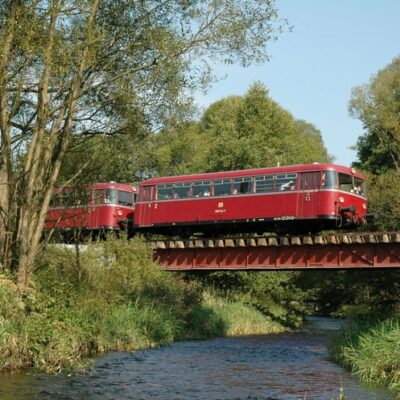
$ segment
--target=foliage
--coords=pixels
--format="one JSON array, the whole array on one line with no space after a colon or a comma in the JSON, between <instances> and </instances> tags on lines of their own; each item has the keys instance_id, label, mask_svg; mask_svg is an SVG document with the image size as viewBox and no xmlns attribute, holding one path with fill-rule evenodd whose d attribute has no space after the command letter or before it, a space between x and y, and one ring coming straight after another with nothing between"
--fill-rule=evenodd
<instances>
[{"instance_id":1,"label":"foliage","mask_svg":"<svg viewBox=\"0 0 400 400\"><path fill-rule=\"evenodd\" d=\"M357 321L345 326L342 331L337 334L332 343L330 351L333 358L354 372L362 379L369 382L377 382L385 385L397 395L400 395L400 323L398 319L389 319L382 321Z\"/></svg>"},{"instance_id":2,"label":"foliage","mask_svg":"<svg viewBox=\"0 0 400 400\"><path fill-rule=\"evenodd\" d=\"M89 243L77 253L72 246L51 246L44 250L36 264L32 288L20 294L14 282L0 275L0 370L13 370L32 367L52 373L79 369L87 367L87 356L110 350L131 350L166 345L176 340L229 335L275 332L283 330L282 324L239 299L224 299L208 292L203 296L204 289L196 282L182 279L183 275L172 274L162 270L153 262L151 249L139 237L132 240L119 240L109 237L106 242Z\"/></svg>"},{"instance_id":3,"label":"foliage","mask_svg":"<svg viewBox=\"0 0 400 400\"><path fill-rule=\"evenodd\" d=\"M187 314L194 305L200 303L200 295L194 287L184 283L178 278L161 270L152 260L151 251L140 241L110 240L106 242L88 245L87 250L81 252L78 265L73 249L52 247L44 252L34 274L34 290L27 291L22 299L14 288L4 280L0 282L0 297L4 302L0 309L0 368L12 370L31 366L51 372L73 369L82 364L82 357L111 349L134 349L168 344L180 337Z\"/></svg>"},{"instance_id":4,"label":"foliage","mask_svg":"<svg viewBox=\"0 0 400 400\"><path fill-rule=\"evenodd\" d=\"M256 82L251 86L243 97L233 97L221 100L210 106L206 111L202 120L203 129L211 135L211 146L206 159L209 171L240 169L299 163L315 161L324 162L330 159L322 142L319 132L313 127L308 131L304 128L312 126L295 120L291 114L270 98L267 88L262 83ZM316 145L310 146L311 142Z\"/></svg>"},{"instance_id":5,"label":"foliage","mask_svg":"<svg viewBox=\"0 0 400 400\"><path fill-rule=\"evenodd\" d=\"M400 171L390 170L380 175L367 174L368 190L368 211L377 217L369 225L369 229L374 229L381 231L395 231L400 229Z\"/></svg>"},{"instance_id":6,"label":"foliage","mask_svg":"<svg viewBox=\"0 0 400 400\"><path fill-rule=\"evenodd\" d=\"M182 123L177 125L175 129L165 129L153 137L150 144L150 148L148 152L148 157L151 161L146 168L154 174L162 176L171 175L181 175L190 173L203 172L205 167L204 159L209 147L209 136L201 132L198 123Z\"/></svg>"},{"instance_id":7,"label":"foliage","mask_svg":"<svg viewBox=\"0 0 400 400\"><path fill-rule=\"evenodd\" d=\"M359 138L356 147L358 154L359 161L356 165L377 175L392 169L400 171L400 121L399 117L400 109L400 57L396 57L392 62L372 77L368 84L357 87L353 89L352 96L349 107L351 115L361 120L364 126L365 131L364 135Z\"/></svg>"},{"instance_id":8,"label":"foliage","mask_svg":"<svg viewBox=\"0 0 400 400\"><path fill-rule=\"evenodd\" d=\"M205 338L213 336L223 336L228 335L230 336L256 334L266 334L283 332L285 326L275 321L270 317L265 315L254 307L239 301L229 300L217 294L207 290L203 294L203 302L192 309L188 316L188 326L191 336L197 338Z\"/></svg>"},{"instance_id":9,"label":"foliage","mask_svg":"<svg viewBox=\"0 0 400 400\"><path fill-rule=\"evenodd\" d=\"M97 141L85 140L95 135L109 136L129 134L138 138L160 129L165 123L186 114L191 108L191 95L196 88L205 88L212 81L211 63L217 60L229 63L237 62L246 65L268 59L267 45L286 24L278 22L273 0L260 2L255 0L159 1L95 0L87 2L76 0L40 0L28 2L7 0L0 4L0 184L3 189L0 193L0 262L3 268L17 273L20 290L28 284L52 193L67 153L74 160L73 148L91 148ZM89 164L95 165L91 159L96 153L80 151L79 156L75 154L76 163L70 160L68 172L61 181L72 180ZM135 160L129 160L130 165L136 165ZM118 141L112 145L121 148Z\"/></svg>"},{"instance_id":10,"label":"foliage","mask_svg":"<svg viewBox=\"0 0 400 400\"><path fill-rule=\"evenodd\" d=\"M323 144L321 134L315 126L304 121L295 120L292 115L271 99L266 88L263 84L256 82L248 90L244 96L229 96L210 105L205 111L200 121L187 124L182 124L160 133L154 142L155 149L154 172L165 175L227 170L275 166L280 163L285 164L316 162L328 162L332 160Z\"/></svg>"},{"instance_id":11,"label":"foliage","mask_svg":"<svg viewBox=\"0 0 400 400\"><path fill-rule=\"evenodd\" d=\"M229 302L236 303L236 302L243 303L250 307L254 307L267 318L280 325L288 327L297 327L301 325L303 319L304 309L301 305L304 295L297 286L297 279L298 273L284 272L279 272L273 273L264 271L252 272L234 271L236 272L215 272L199 275L188 275L188 279L194 279L201 284L205 291L215 291L217 297L222 298Z\"/></svg>"},{"instance_id":12,"label":"foliage","mask_svg":"<svg viewBox=\"0 0 400 400\"><path fill-rule=\"evenodd\" d=\"M299 274L296 284L299 288L305 292L307 301L316 302L320 313L329 313L334 312L338 315L342 316L340 311L344 306L351 305L360 305L366 308L370 314L374 309L381 313L389 313L395 309L400 300L400 274L397 270L383 272L379 270L350 270L346 271L309 271Z\"/></svg>"}]
</instances>

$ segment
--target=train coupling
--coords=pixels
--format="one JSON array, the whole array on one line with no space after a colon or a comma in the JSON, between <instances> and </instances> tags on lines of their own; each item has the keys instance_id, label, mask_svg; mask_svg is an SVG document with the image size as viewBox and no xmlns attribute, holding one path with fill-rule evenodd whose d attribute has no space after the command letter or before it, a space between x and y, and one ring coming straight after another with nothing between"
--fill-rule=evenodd
<instances>
[{"instance_id":1,"label":"train coupling","mask_svg":"<svg viewBox=\"0 0 400 400\"><path fill-rule=\"evenodd\" d=\"M339 213L342 214L349 212L354 215L356 214L356 210L354 205L351 205L347 207L339 207Z\"/></svg>"}]
</instances>

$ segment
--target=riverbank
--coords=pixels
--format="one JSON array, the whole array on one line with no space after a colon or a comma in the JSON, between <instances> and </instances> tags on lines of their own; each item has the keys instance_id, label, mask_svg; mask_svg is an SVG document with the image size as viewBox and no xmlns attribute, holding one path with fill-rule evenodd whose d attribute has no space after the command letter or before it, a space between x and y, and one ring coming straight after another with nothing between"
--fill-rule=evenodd
<instances>
[{"instance_id":1,"label":"riverbank","mask_svg":"<svg viewBox=\"0 0 400 400\"><path fill-rule=\"evenodd\" d=\"M330 354L332 359L349 369L359 377L362 381L369 382L378 383L386 386L396 397L400 399L400 318L395 318L379 319L370 317L366 319L359 318L348 324L344 325L338 334L334 336L333 340L330 346Z\"/></svg>"},{"instance_id":2,"label":"riverbank","mask_svg":"<svg viewBox=\"0 0 400 400\"><path fill-rule=\"evenodd\" d=\"M36 373L0 375L0 398L18 400L40 399L45 400L70 400L139 399L146 400L157 399L164 400L177 399L181 400L260 399L271 399L370 400L393 400L392 396L380 387L362 384L355 376L329 360L327 350L331 332L339 328L341 321L327 318L312 317L303 327L295 331L272 335L241 336L211 339L206 341L198 340L181 341L161 348L134 352L110 352L95 359L95 363L89 374L62 374L52 375Z\"/></svg>"},{"instance_id":3,"label":"riverbank","mask_svg":"<svg viewBox=\"0 0 400 400\"><path fill-rule=\"evenodd\" d=\"M87 367L87 357L113 350L133 350L163 346L184 339L249 334L262 334L282 332L286 329L284 325L252 306L241 301L228 300L192 280L185 280L183 276L162 271L152 260L151 250L137 238L133 241L115 240L89 245L85 252L77 253L68 249L51 247L44 250L36 266L31 287L21 297L12 281L6 276L0 275L0 371L13 371L31 367L50 373L83 369Z\"/></svg>"}]
</instances>

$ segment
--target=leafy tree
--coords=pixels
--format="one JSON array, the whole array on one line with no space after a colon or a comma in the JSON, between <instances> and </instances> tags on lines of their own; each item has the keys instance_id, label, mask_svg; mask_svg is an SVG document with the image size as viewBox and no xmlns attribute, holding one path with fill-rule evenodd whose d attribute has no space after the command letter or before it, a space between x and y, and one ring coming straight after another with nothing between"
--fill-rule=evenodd
<instances>
[{"instance_id":1,"label":"leafy tree","mask_svg":"<svg viewBox=\"0 0 400 400\"><path fill-rule=\"evenodd\" d=\"M213 104L206 111L202 120L202 129L210 135L210 147L207 165L208 170L224 170L260 167L316 161L323 162L329 161L330 157L324 147L320 133L315 127L303 121L296 121L291 114L271 99L265 86L260 83L255 82L243 97L229 97Z\"/></svg>"},{"instance_id":2,"label":"leafy tree","mask_svg":"<svg viewBox=\"0 0 400 400\"><path fill-rule=\"evenodd\" d=\"M281 28L276 22L276 11L272 0L259 1L251 0L167 0L163 1L147 0L136 1L126 0L8 0L0 2L0 262L3 268L16 271L19 286L22 290L29 280L53 188L59 176L64 157L76 136L107 135L126 133L131 127L130 110L141 110L152 130L159 128L179 110L184 110L190 101L190 91L196 87L207 85L211 77L211 61L222 60L228 63L239 62L244 65L264 61L268 57L266 46Z\"/></svg>"},{"instance_id":3,"label":"leafy tree","mask_svg":"<svg viewBox=\"0 0 400 400\"><path fill-rule=\"evenodd\" d=\"M351 115L361 120L364 126L365 133L359 139L356 145L359 161L357 165L364 169L376 174L384 172L390 169L400 170L400 57L396 57L390 64L373 76L368 84L357 87L353 89L351 99L349 105L349 110Z\"/></svg>"},{"instance_id":4,"label":"leafy tree","mask_svg":"<svg viewBox=\"0 0 400 400\"><path fill-rule=\"evenodd\" d=\"M209 137L200 131L199 123L192 123L182 123L174 128L166 129L153 137L150 150L151 164L150 170L154 173L162 176L169 175L179 175L204 171L204 156L208 150L209 144Z\"/></svg>"},{"instance_id":5,"label":"leafy tree","mask_svg":"<svg viewBox=\"0 0 400 400\"><path fill-rule=\"evenodd\" d=\"M162 175L241 169L299 163L316 162L329 162L333 159L328 153L323 143L320 131L313 125L304 121L294 119L292 115L271 99L265 86L260 83L254 83L244 96L230 96L215 102L206 109L200 121L187 124L181 124L176 127L166 130L157 135L154 141L155 148L154 153L155 158L154 171Z\"/></svg>"},{"instance_id":6,"label":"leafy tree","mask_svg":"<svg viewBox=\"0 0 400 400\"><path fill-rule=\"evenodd\" d=\"M353 164L366 171L369 185L368 195L369 201L369 210L378 215L373 227L384 230L391 230L398 229L400 225L400 196L398 185L400 177L400 57L396 57L392 62L373 76L368 84L354 88L349 105L350 114L358 118L363 122L365 132L358 140L356 145L359 161Z\"/></svg>"},{"instance_id":7,"label":"leafy tree","mask_svg":"<svg viewBox=\"0 0 400 400\"><path fill-rule=\"evenodd\" d=\"M400 172L393 170L379 175L367 174L368 186L368 205L369 212L373 213L376 217L372 223L372 228L382 231L395 231L400 229L400 188L399 184L400 180Z\"/></svg>"},{"instance_id":8,"label":"leafy tree","mask_svg":"<svg viewBox=\"0 0 400 400\"><path fill-rule=\"evenodd\" d=\"M323 142L322 135L321 133L314 125L303 120L295 120L294 123L300 137L298 143L299 152L302 154L302 158L301 162L307 163L318 162L332 162L335 158L329 154Z\"/></svg>"}]
</instances>

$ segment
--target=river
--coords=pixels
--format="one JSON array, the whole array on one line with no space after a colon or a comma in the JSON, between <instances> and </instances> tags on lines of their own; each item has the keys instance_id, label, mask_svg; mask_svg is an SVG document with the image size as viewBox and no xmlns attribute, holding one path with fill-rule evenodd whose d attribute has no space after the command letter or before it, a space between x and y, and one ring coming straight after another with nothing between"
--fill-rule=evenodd
<instances>
[{"instance_id":1,"label":"river","mask_svg":"<svg viewBox=\"0 0 400 400\"><path fill-rule=\"evenodd\" d=\"M346 400L394 399L382 388L362 384L346 370L329 361L327 351L330 333L338 328L340 323L334 320L321 318L313 318L298 332L264 336L253 336L215 339L204 341L192 341L180 342L164 348L130 353L126 352L111 352L97 358L94 367L85 375L62 375L50 376L31 372L26 374L14 374L0 377L0 400L110 400L119 399L146 400L150 399L171 400L211 399L216 400L294 400L315 399L338 400L340 387L343 387Z\"/></svg>"}]
</instances>

